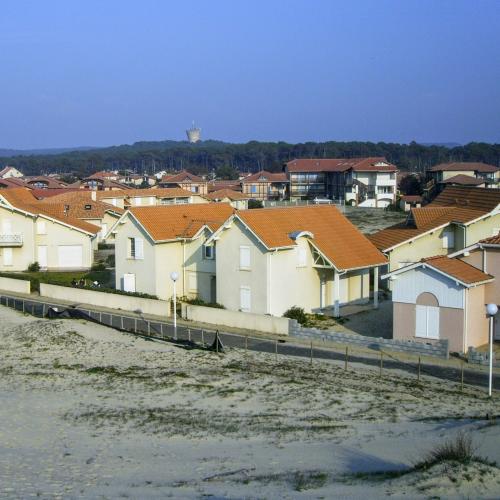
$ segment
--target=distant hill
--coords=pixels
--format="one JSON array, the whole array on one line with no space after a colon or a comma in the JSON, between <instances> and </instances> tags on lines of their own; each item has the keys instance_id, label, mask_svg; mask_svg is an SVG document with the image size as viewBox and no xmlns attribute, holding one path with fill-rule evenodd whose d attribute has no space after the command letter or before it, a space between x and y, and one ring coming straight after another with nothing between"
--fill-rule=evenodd
<instances>
[{"instance_id":1,"label":"distant hill","mask_svg":"<svg viewBox=\"0 0 500 500\"><path fill-rule=\"evenodd\" d=\"M384 157L402 170L423 171L435 164L452 161L477 161L500 166L500 144L476 143L453 146L449 143L424 145L413 142L409 144L363 142L359 141L345 142L334 141L297 143L252 141L245 143L230 143L214 140L201 141L194 144L184 141L141 141L130 145L126 144L99 148L84 147L37 150L0 150L0 168L6 165L12 165L28 175L56 172L72 172L79 176L84 176L99 170L130 170L140 173L152 174L159 171L172 171L188 169L195 173L202 174L222 168L234 174L234 170L254 172L259 170L280 171L285 162L298 158L347 158L372 156Z\"/></svg>"},{"instance_id":2,"label":"distant hill","mask_svg":"<svg viewBox=\"0 0 500 500\"><path fill-rule=\"evenodd\" d=\"M85 151L99 149L94 147L74 147L72 148L58 148L36 149L23 150L9 149L0 149L0 157L30 156L35 155L54 155L61 154L74 151Z\"/></svg>"}]
</instances>

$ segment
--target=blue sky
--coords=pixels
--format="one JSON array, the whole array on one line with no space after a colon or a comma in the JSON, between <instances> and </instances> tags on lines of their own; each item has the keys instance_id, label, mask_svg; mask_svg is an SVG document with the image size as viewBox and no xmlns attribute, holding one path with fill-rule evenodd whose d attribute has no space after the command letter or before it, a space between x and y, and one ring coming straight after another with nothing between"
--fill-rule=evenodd
<instances>
[{"instance_id":1,"label":"blue sky","mask_svg":"<svg viewBox=\"0 0 500 500\"><path fill-rule=\"evenodd\" d=\"M235 142L258 140L301 142L330 140L500 142L500 1L390 1L252 0L175 2L147 0L22 1L2 0L0 14L0 147L27 148L122 144L141 140L184 139L184 131L194 119L203 129L203 137Z\"/></svg>"}]
</instances>

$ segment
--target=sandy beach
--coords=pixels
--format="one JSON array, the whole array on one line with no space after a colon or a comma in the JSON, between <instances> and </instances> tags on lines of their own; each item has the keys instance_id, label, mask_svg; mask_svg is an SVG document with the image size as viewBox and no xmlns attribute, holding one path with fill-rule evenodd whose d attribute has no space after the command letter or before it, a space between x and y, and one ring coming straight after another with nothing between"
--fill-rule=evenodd
<instances>
[{"instance_id":1,"label":"sandy beach","mask_svg":"<svg viewBox=\"0 0 500 500\"><path fill-rule=\"evenodd\" d=\"M383 498L390 495L396 498L494 498L500 496L500 470L489 461L500 463L500 428L493 416L500 416L500 400L497 393L490 401L482 389L467 387L462 394L459 385L424 376L420 385L404 372L387 370L380 379L377 370L355 365L345 373L342 363L299 360L259 353L231 350L221 354L146 340L83 321L37 319L2 307L0 331L0 498L199 498L207 495L216 498ZM409 470L437 443L461 431L468 432L484 461L467 464L442 463L425 470Z\"/></svg>"}]
</instances>

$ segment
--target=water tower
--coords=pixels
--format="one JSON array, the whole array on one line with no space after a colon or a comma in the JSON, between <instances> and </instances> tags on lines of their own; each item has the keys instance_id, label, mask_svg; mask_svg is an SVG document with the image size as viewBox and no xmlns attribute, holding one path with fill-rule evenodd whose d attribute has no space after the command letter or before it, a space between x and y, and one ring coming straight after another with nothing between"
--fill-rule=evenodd
<instances>
[{"instance_id":1,"label":"water tower","mask_svg":"<svg viewBox=\"0 0 500 500\"><path fill-rule=\"evenodd\" d=\"M190 129L186 130L187 137L189 142L191 143L195 143L201 140L201 128L199 128L195 127L195 124L193 120L192 126Z\"/></svg>"}]
</instances>

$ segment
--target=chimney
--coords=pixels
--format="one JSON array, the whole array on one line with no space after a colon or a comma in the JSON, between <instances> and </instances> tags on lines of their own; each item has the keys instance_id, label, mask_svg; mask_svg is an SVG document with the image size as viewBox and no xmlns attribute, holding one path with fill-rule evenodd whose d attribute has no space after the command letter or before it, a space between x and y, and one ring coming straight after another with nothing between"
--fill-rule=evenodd
<instances>
[{"instance_id":1,"label":"chimney","mask_svg":"<svg viewBox=\"0 0 500 500\"><path fill-rule=\"evenodd\" d=\"M97 199L96 195L96 191L94 190L92 190L91 193L91 199L94 201L98 200Z\"/></svg>"}]
</instances>

